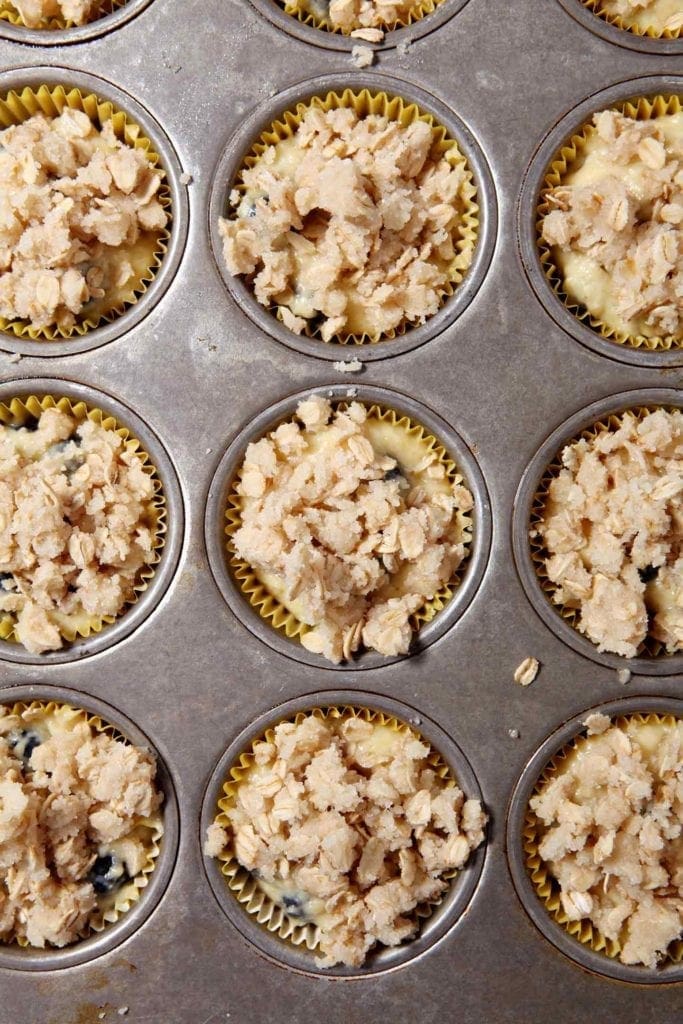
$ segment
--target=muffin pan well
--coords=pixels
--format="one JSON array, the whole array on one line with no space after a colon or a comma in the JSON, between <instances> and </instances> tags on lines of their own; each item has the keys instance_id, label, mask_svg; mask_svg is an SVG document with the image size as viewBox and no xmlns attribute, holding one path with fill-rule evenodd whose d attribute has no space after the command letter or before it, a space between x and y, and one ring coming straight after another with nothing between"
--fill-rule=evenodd
<instances>
[{"instance_id":1,"label":"muffin pan well","mask_svg":"<svg viewBox=\"0 0 683 1024\"><path fill-rule=\"evenodd\" d=\"M505 815L515 783L546 738L592 706L636 694L647 699L680 697L682 668L655 675L649 665L595 658L595 649L543 620L528 599L513 556L513 510L520 481L546 440L581 411L626 393L640 403L649 389L680 395L683 367L663 352L657 361L625 360L623 346L577 343L574 324L543 306L530 286L519 258L520 236L535 240L531 218L518 230L523 182L541 174L566 136L610 98L676 88L682 74L675 51L642 52L599 36L554 0L472 0L442 4L415 26L387 36L370 68L358 70L330 32L291 33L247 0L153 0L135 17L91 41L38 49L0 36L0 63L18 82L77 76L139 120L151 138L168 139L169 150L158 149L180 196L173 214L184 218L176 268L142 319L128 318L116 342L88 350L15 347L0 339L0 374L4 384L36 389L51 353L49 392L68 387L95 391L95 402L135 428L161 470L165 451L176 479L179 532L173 565L164 586L147 595L154 609L105 648L103 631L98 649L76 646L69 663L0 661L3 686L70 687L76 705L105 700L150 736L173 776L181 825L174 873L152 915L113 950L42 978L0 966L4 1017L26 1024L96 1024L122 1020L152 1024L261 1024L266 1015L294 1024L402 1021L567 1024L636 1019L643 1024L669 1024L679 1013L681 987L656 970L630 984L564 955L532 924L511 883L505 850ZM237 741L288 701L324 699L337 686L350 702L397 701L419 729L433 723L464 752L491 818L477 887L451 930L449 918L438 941L397 948L375 978L327 978L291 966L244 935L246 915L236 903L229 919L207 879L200 844L202 806L214 768ZM475 590L441 632L453 602L424 629L430 642L410 656L365 670L364 658L340 670L295 658L287 637L276 647L240 593L224 596L227 576L218 538L217 503L231 456L294 395L331 390L345 396L383 393L434 420L433 432L449 447L465 477L467 451L485 484L491 527ZM327 87L390 90L415 101L451 129L481 181L490 180L487 246L478 284L454 319L446 316L424 345L407 344L410 335L379 345L294 347L272 334L273 317L228 291L211 248L212 202L222 211L230 178L262 129L286 107ZM532 656L541 670L528 688L513 682L516 668ZM541 166L533 158L557 129ZM537 466L541 474L565 435Z\"/></svg>"}]
</instances>

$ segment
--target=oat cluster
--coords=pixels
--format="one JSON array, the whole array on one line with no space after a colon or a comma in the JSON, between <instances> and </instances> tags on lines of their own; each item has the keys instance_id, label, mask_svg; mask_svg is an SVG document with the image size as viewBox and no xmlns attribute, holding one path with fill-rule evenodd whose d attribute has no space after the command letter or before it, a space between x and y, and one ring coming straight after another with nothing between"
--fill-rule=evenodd
<instances>
[{"instance_id":1,"label":"oat cluster","mask_svg":"<svg viewBox=\"0 0 683 1024\"><path fill-rule=\"evenodd\" d=\"M422 0L294 0L286 5L294 13L303 12L328 21L332 28L348 34L357 29L384 29L397 23L406 24L411 15L418 13L423 6Z\"/></svg>"},{"instance_id":2,"label":"oat cluster","mask_svg":"<svg viewBox=\"0 0 683 1024\"><path fill-rule=\"evenodd\" d=\"M107 616L116 616L131 598L141 568L154 562L154 482L144 470L140 456L127 450L120 435L87 419L81 422L56 408L49 408L27 426L16 428L0 425L0 615L9 614L15 621L15 637L32 653L62 647L62 631Z\"/></svg>"},{"instance_id":3,"label":"oat cluster","mask_svg":"<svg viewBox=\"0 0 683 1024\"><path fill-rule=\"evenodd\" d=\"M683 28L683 12L681 8L680 0L601 0L599 10L607 14L620 17L627 27L636 26L641 29L650 28L660 32L665 30L676 31Z\"/></svg>"},{"instance_id":4,"label":"oat cluster","mask_svg":"<svg viewBox=\"0 0 683 1024\"><path fill-rule=\"evenodd\" d=\"M149 267L160 231L165 228L168 217L157 197L162 174L151 166L143 152L116 139L111 120L98 129L84 112L67 108L54 119L38 113L21 124L0 131L0 316L10 320L27 320L37 331L53 325L65 330L75 325L78 315L111 309L131 292L132 286Z\"/></svg>"},{"instance_id":5,"label":"oat cluster","mask_svg":"<svg viewBox=\"0 0 683 1024\"><path fill-rule=\"evenodd\" d=\"M545 572L556 587L552 600L566 608L580 609L579 629L602 649L633 658L648 635L663 643L670 654L683 648L683 412L658 409L639 420L631 413L624 414L617 428L599 427L595 437L570 444L562 451L562 471L552 480L538 532L546 551Z\"/></svg>"},{"instance_id":6,"label":"oat cluster","mask_svg":"<svg viewBox=\"0 0 683 1024\"><path fill-rule=\"evenodd\" d=\"M441 779L427 761L431 749L407 728L401 730L355 718L322 720L309 715L298 725L286 721L275 728L272 742L263 741L254 746L255 764L238 785L234 806L227 812L228 832L216 823L209 828L205 852L218 857L229 842L239 862L255 875L264 891L298 922L318 925L323 967L340 963L359 966L375 943L394 947L414 934L419 924L412 912L419 904L436 901L449 886L443 874L461 868L483 840L486 817L478 800L466 800L456 784Z\"/></svg>"},{"instance_id":7,"label":"oat cluster","mask_svg":"<svg viewBox=\"0 0 683 1024\"><path fill-rule=\"evenodd\" d=\"M471 262L473 246L462 234L463 214L474 191L471 174L464 164L435 154L432 128L420 119L405 126L382 115L359 116L351 109L324 111L313 107L306 112L293 136L268 147L253 167L242 172L244 191L234 190L230 198L236 214L219 222L228 272L248 277L259 303L278 310L284 324L297 333L319 329L324 341L351 334L379 337L405 323L420 324L436 312L453 277L452 266L457 254L463 270Z\"/></svg>"},{"instance_id":8,"label":"oat cluster","mask_svg":"<svg viewBox=\"0 0 683 1024\"><path fill-rule=\"evenodd\" d=\"M610 109L594 115L594 131L582 148L578 166L572 168L561 183L545 195L553 209L543 218L542 237L552 247L567 295L608 326L631 335L683 337L683 113L639 121Z\"/></svg>"},{"instance_id":9,"label":"oat cluster","mask_svg":"<svg viewBox=\"0 0 683 1024\"><path fill-rule=\"evenodd\" d=\"M115 892L140 873L148 860L152 820L163 799L155 785L155 763L149 753L99 732L65 705L53 712L38 707L15 714L5 707L0 708L0 941L26 940L31 947L64 946L77 940L88 929L88 923L113 902Z\"/></svg>"},{"instance_id":10,"label":"oat cluster","mask_svg":"<svg viewBox=\"0 0 683 1024\"><path fill-rule=\"evenodd\" d=\"M444 466L432 449L416 440L400 425L373 420L360 402L333 411L329 400L314 396L298 404L296 419L282 424L267 437L248 446L237 489L242 498L241 525L232 538L236 553L254 569L265 586L302 622L312 627L300 637L304 647L336 663L351 656L362 644L388 656L407 652L412 636L410 617L448 582L465 557L472 497L466 488L449 480Z\"/></svg>"},{"instance_id":11,"label":"oat cluster","mask_svg":"<svg viewBox=\"0 0 683 1024\"><path fill-rule=\"evenodd\" d=\"M31 28L45 28L53 18L62 19L77 25L83 25L102 15L103 0L9 0L9 4L16 9L26 27Z\"/></svg>"},{"instance_id":12,"label":"oat cluster","mask_svg":"<svg viewBox=\"0 0 683 1024\"><path fill-rule=\"evenodd\" d=\"M619 944L621 961L626 964L644 964L652 968L683 930L683 881L682 834L683 812L683 724L645 724L632 720L626 725L612 725L607 715L592 714L586 721L588 736L532 798L529 804L544 826L539 852L561 887L561 906L570 921L587 919L607 938Z\"/></svg>"}]
</instances>

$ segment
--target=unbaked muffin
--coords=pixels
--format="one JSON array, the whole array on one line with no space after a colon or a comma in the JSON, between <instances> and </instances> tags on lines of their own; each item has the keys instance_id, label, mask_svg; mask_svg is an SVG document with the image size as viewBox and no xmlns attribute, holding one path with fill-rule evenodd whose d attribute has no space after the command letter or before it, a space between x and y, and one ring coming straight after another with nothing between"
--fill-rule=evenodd
<instances>
[{"instance_id":1,"label":"unbaked muffin","mask_svg":"<svg viewBox=\"0 0 683 1024\"><path fill-rule=\"evenodd\" d=\"M236 859L254 878L271 903L283 909L295 925L314 925L323 967L341 964L360 966L374 945L395 946L414 936L420 924L415 909L439 903L451 880L483 840L486 817L478 800L466 798L451 777L436 769L432 749L413 730L395 720L389 723L347 715L323 718L310 714L295 722L281 722L268 737L254 744L250 766L241 770L231 798L219 801L223 812L208 829L204 853L222 860Z\"/></svg>"},{"instance_id":2,"label":"unbaked muffin","mask_svg":"<svg viewBox=\"0 0 683 1024\"><path fill-rule=\"evenodd\" d=\"M441 0L376 0L277 0L284 6L286 11L302 19L311 18L315 24L348 35L354 35L372 42L380 41L384 31L410 24L412 20L419 19L443 1Z\"/></svg>"},{"instance_id":3,"label":"unbaked muffin","mask_svg":"<svg viewBox=\"0 0 683 1024\"><path fill-rule=\"evenodd\" d=\"M13 623L13 637L34 653L62 648L65 635L87 635L89 623L111 621L134 599L136 588L158 558L159 483L144 456L124 441L120 433L89 418L80 418L58 407L46 407L37 418L27 417L23 426L0 423L0 617Z\"/></svg>"},{"instance_id":4,"label":"unbaked muffin","mask_svg":"<svg viewBox=\"0 0 683 1024\"><path fill-rule=\"evenodd\" d=\"M388 656L407 653L413 634L412 617L452 580L465 559L471 537L472 495L436 450L436 442L426 443L424 432L405 421L370 414L359 401L335 409L327 399L314 395L298 404L296 416L248 447L235 486L239 511L238 528L230 531L229 548L248 565L267 591L305 627L299 638L306 649L336 663L351 657L362 645Z\"/></svg>"},{"instance_id":5,"label":"unbaked muffin","mask_svg":"<svg viewBox=\"0 0 683 1024\"><path fill-rule=\"evenodd\" d=\"M471 265L476 235L471 221L477 210L472 172L452 141L446 146L444 132L420 117L405 122L385 104L382 113L359 113L360 105L342 98L337 106L314 102L298 112L294 130L267 144L256 158L248 160L229 199L234 212L219 222L225 263L230 275L245 277L259 303L274 311L288 329L327 341L378 341L408 327L423 323L438 310Z\"/></svg>"},{"instance_id":6,"label":"unbaked muffin","mask_svg":"<svg viewBox=\"0 0 683 1024\"><path fill-rule=\"evenodd\" d=\"M538 822L538 852L560 890L562 923L589 921L623 963L654 967L683 932L683 723L679 720L633 717L612 722L604 714L592 714L586 719L587 735L556 758L529 802Z\"/></svg>"},{"instance_id":7,"label":"unbaked muffin","mask_svg":"<svg viewBox=\"0 0 683 1024\"><path fill-rule=\"evenodd\" d=\"M62 24L83 25L110 12L114 5L111 0L0 0L0 14L4 10L16 13L27 28L36 29L49 29Z\"/></svg>"},{"instance_id":8,"label":"unbaked muffin","mask_svg":"<svg viewBox=\"0 0 683 1024\"><path fill-rule=\"evenodd\" d=\"M640 339L660 339L660 343L681 345L683 337L683 111L639 120L613 110L598 112L559 183L543 193L547 211L541 223L542 242L549 246L561 289L569 301L587 311L595 322L635 343Z\"/></svg>"},{"instance_id":9,"label":"unbaked muffin","mask_svg":"<svg viewBox=\"0 0 683 1024\"><path fill-rule=\"evenodd\" d=\"M661 35L665 32L677 35L683 27L683 13L680 0L597 0L595 7L596 13L614 19L619 26L643 34Z\"/></svg>"},{"instance_id":10,"label":"unbaked muffin","mask_svg":"<svg viewBox=\"0 0 683 1024\"><path fill-rule=\"evenodd\" d=\"M86 319L95 321L135 300L143 279L148 277L169 218L158 194L164 175L150 163L145 151L118 139L111 119L98 128L84 111L66 107L59 116L48 117L40 113L0 131L0 315L8 324L19 321L34 329L34 337L52 327L66 337L76 324Z\"/></svg>"},{"instance_id":11,"label":"unbaked muffin","mask_svg":"<svg viewBox=\"0 0 683 1024\"><path fill-rule=\"evenodd\" d=\"M129 744L97 720L66 705L38 704L0 709L0 941L36 947L64 947L105 925L137 899L153 866L163 825L159 809L163 798L155 782L156 766L151 754Z\"/></svg>"},{"instance_id":12,"label":"unbaked muffin","mask_svg":"<svg viewBox=\"0 0 683 1024\"><path fill-rule=\"evenodd\" d=\"M670 654L683 649L683 413L679 410L658 409L637 415L630 411L606 423L601 423L562 450L560 470L551 478L534 533L542 546L540 573L554 585L551 599L565 611L575 611L578 629L602 650L632 657L640 652L644 643L654 640Z\"/></svg>"}]
</instances>

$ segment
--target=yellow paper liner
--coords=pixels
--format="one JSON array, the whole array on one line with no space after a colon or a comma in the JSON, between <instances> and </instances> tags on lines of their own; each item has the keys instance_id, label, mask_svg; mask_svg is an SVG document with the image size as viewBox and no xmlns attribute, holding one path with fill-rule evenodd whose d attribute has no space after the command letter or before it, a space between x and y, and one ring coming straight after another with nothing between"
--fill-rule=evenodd
<instances>
[{"instance_id":1,"label":"yellow paper liner","mask_svg":"<svg viewBox=\"0 0 683 1024\"><path fill-rule=\"evenodd\" d=\"M84 94L77 87L66 90L61 86L51 87L43 85L36 90L26 87L19 93L14 90L0 97L0 130L22 123L39 112L50 118L57 117L66 107L86 113L98 130L106 122L111 120L116 139L144 153L150 165L163 173L157 197L169 218L166 228L148 233L155 243L148 269L131 285L126 285L127 296L104 312L82 310L71 328L52 325L39 329L32 327L29 321L24 319L9 320L0 316L0 332L13 333L18 339L45 342L56 341L84 335L104 323L111 323L137 302L155 278L167 251L170 238L171 206L171 193L160 157L154 150L152 142L143 133L140 127L124 111L116 109L110 101L102 100L93 94Z\"/></svg>"},{"instance_id":2,"label":"yellow paper liner","mask_svg":"<svg viewBox=\"0 0 683 1024\"><path fill-rule=\"evenodd\" d=\"M266 729L264 733L254 740L249 750L242 753L230 769L223 786L224 796L217 801L218 812L213 821L231 833L231 826L226 813L234 804L239 782L254 764L253 746L265 740L272 742L276 725L289 721L297 725L310 716L315 716L323 721L333 719L343 721L353 718L360 718L372 724L387 726L399 732L411 732L431 747L426 761L440 778L448 781L448 787L457 785L457 781L441 754L411 725L387 713L365 707L346 705L334 705L327 707L318 707L297 714L291 718L285 718ZM319 927L312 922L301 924L291 917L260 888L258 881L237 859L231 841L218 858L229 889L241 906L266 929L295 946L314 951L319 944ZM408 916L420 921L426 920L445 897L445 893L436 899L419 904ZM449 882L459 874L458 869L452 869L439 876Z\"/></svg>"},{"instance_id":3,"label":"yellow paper liner","mask_svg":"<svg viewBox=\"0 0 683 1024\"><path fill-rule=\"evenodd\" d=\"M562 907L560 899L560 885L551 873L549 867L540 855L539 848L545 829L533 810L527 805L522 834L525 865L536 893L552 918L566 930L573 938L592 949L613 959L618 959L621 949L621 942L607 938L588 918L577 921L570 921ZM569 755L586 744L588 738L582 734L571 741L549 761L540 776L531 795L536 796L545 784L554 778L561 770ZM679 720L676 716L651 713L635 713L613 718L611 724L623 728L631 721L642 723L657 723L673 725ZM683 962L683 938L671 944L660 965Z\"/></svg>"},{"instance_id":4,"label":"yellow paper liner","mask_svg":"<svg viewBox=\"0 0 683 1024\"><path fill-rule=\"evenodd\" d=\"M564 449L582 439L592 442L600 434L606 431L614 432L622 425L627 414L631 414L640 422L649 414L655 411L662 406L638 406L599 420L565 443L549 465L540 481L531 506L529 540L531 557L541 588L553 609L581 635L590 640L579 628L581 612L580 608L573 608L554 602L553 597L559 586L548 578L544 561L550 556L542 539L536 535L536 530L543 521L551 481L558 476L563 467L561 456ZM665 645L648 633L637 651L637 656L648 658L667 657ZM673 407L662 407L669 411L675 411Z\"/></svg>"},{"instance_id":5,"label":"yellow paper liner","mask_svg":"<svg viewBox=\"0 0 683 1024\"><path fill-rule=\"evenodd\" d=\"M455 140L449 137L446 130L431 114L424 112L414 103L407 103L400 97L364 89L358 92L346 88L342 93L330 92L323 96L315 96L308 102L299 102L294 109L287 110L263 132L244 159L234 187L242 194L247 190L242 180L242 172L253 167L268 147L293 136L296 132L305 113L312 108L326 112L339 109L353 109L360 119L370 114L384 116L390 121L397 121L404 127L419 120L429 125L434 139L431 155L436 159L446 154L451 166L460 165L468 170L461 197L464 207L463 213L454 231L455 256L449 269L450 280L438 291L441 305L454 294L456 287L460 284L471 264L479 230L479 207L476 199L477 190L472 173ZM411 321L405 320L396 328L379 335L344 333L333 336L328 343L364 345L378 343L404 334L416 325ZM322 341L319 328L308 325L303 329L306 336ZM281 322L281 315L276 304L266 308Z\"/></svg>"},{"instance_id":6,"label":"yellow paper liner","mask_svg":"<svg viewBox=\"0 0 683 1024\"><path fill-rule=\"evenodd\" d=\"M141 820L138 827L144 827L150 830L149 842L150 844L145 864L139 874L124 885L116 894L114 901L108 906L94 910L87 927L78 938L83 939L93 932L100 933L109 925L113 924L139 900L150 879L160 852L160 846L164 830L162 814L158 814L151 818ZM60 702L35 700L30 702L22 701L6 705L12 714L20 716L26 710L41 712L45 715L58 715L66 717L72 722L81 721L85 722L97 733L104 733L119 741L130 742L117 728L96 715ZM29 944L25 937L19 936L13 941L22 948L28 948Z\"/></svg>"},{"instance_id":7,"label":"yellow paper liner","mask_svg":"<svg viewBox=\"0 0 683 1024\"><path fill-rule=\"evenodd\" d=\"M351 35L354 30L364 27L359 25L347 30L333 25L330 19L309 9L306 0L274 0L284 9L286 13L295 17L303 24L335 34ZM409 26L421 20L426 16L434 12L444 0L423 0L417 3L401 16L390 22L372 27L386 32Z\"/></svg>"},{"instance_id":8,"label":"yellow paper liner","mask_svg":"<svg viewBox=\"0 0 683 1024\"><path fill-rule=\"evenodd\" d=\"M16 26L27 27L20 14L9 0L0 0L0 20L4 20ZM44 25L39 26L40 31L62 30L76 27L76 23L71 19L55 16L49 18ZM126 4L127 0L102 0L99 12L86 23L89 24L109 14Z\"/></svg>"},{"instance_id":9,"label":"yellow paper liner","mask_svg":"<svg viewBox=\"0 0 683 1024\"><path fill-rule=\"evenodd\" d=\"M267 622L290 639L299 639L312 628L298 620L290 610L268 591L264 584L258 579L250 565L237 554L231 540L241 525L241 498L236 489L241 477L239 470L231 484L225 513L228 561L229 569L252 608ZM400 426L412 437L419 438L425 447L425 452L435 452L437 459L445 468L448 479L453 484L460 484L464 482L454 462L436 438L407 416L398 414L394 410L377 405L359 402L367 408L368 417ZM431 600L426 601L410 618L412 629L416 632L446 606L462 580L470 555L472 520L471 513L457 512L464 535L465 556L450 581L441 588ZM295 417L293 413L284 417L281 422L287 422ZM335 403L335 409L343 409L347 403Z\"/></svg>"},{"instance_id":10,"label":"yellow paper liner","mask_svg":"<svg viewBox=\"0 0 683 1024\"><path fill-rule=\"evenodd\" d=\"M24 399L14 398L7 403L0 401L0 425L22 426L26 421L36 421L44 410L55 407L82 423L86 418L106 429L115 431L123 440L127 451L136 454L142 463L143 471L154 480L154 492L148 510L154 535L153 546L153 561L140 570L132 592L117 616L83 616L83 620L75 627L60 627L60 633L67 642L73 643L77 636L83 638L100 633L105 626L112 624L132 606L147 589L155 573L155 567L160 560L167 530L167 508L162 482L148 454L126 427L119 425L115 417L81 401L73 401L68 398L49 395L38 396L32 395ZM0 611L0 640L20 643L15 632L15 618L13 614Z\"/></svg>"},{"instance_id":11,"label":"yellow paper liner","mask_svg":"<svg viewBox=\"0 0 683 1024\"><path fill-rule=\"evenodd\" d=\"M564 178L581 156L586 144L596 131L592 123L588 122L581 127L562 147L550 163L543 180L537 208L537 244L542 270L559 301L582 323L589 327L601 337L616 344L653 351L663 351L683 347L683 334L647 337L641 334L632 335L605 323L581 304L566 294L561 271L555 264L552 248L542 237L543 218L554 208L548 198L548 192L562 184ZM650 98L642 97L616 104L611 108L635 120L649 120L661 116L679 113L683 109L679 95L659 95Z\"/></svg>"},{"instance_id":12,"label":"yellow paper liner","mask_svg":"<svg viewBox=\"0 0 683 1024\"><path fill-rule=\"evenodd\" d=\"M630 23L628 17L625 18L617 14L609 13L603 5L605 0L581 0L582 3L601 19L611 25L639 36L657 39L679 39L683 32L681 28L672 30L666 29L660 30L653 26L644 27L634 23Z\"/></svg>"}]
</instances>

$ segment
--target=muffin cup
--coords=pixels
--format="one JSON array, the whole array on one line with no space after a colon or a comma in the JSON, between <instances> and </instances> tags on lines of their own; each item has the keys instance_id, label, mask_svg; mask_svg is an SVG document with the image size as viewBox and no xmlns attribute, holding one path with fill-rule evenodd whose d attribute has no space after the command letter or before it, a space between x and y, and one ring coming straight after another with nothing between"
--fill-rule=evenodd
<instances>
[{"instance_id":1,"label":"muffin cup","mask_svg":"<svg viewBox=\"0 0 683 1024\"><path fill-rule=\"evenodd\" d=\"M165 171L151 141L123 110L118 109L108 100L102 100L93 93L87 93L78 88L42 84L35 87L26 86L20 91L12 90L0 97L0 130L22 123L38 113L51 117L57 116L66 108L84 112L99 130L106 121L111 120L116 138L136 149L142 150L151 166L162 171L162 183L157 195L160 203L171 216L171 194ZM113 304L107 303L107 297L97 301L98 308L87 313L82 309L73 326L65 328L55 325L36 330L27 320L8 320L0 316L0 332L11 334L21 340L49 342L82 337L102 325L110 323L120 317L144 295L160 268L168 248L171 236L170 223L159 232L151 232L146 252L141 253L132 283L128 284Z\"/></svg>"},{"instance_id":2,"label":"muffin cup","mask_svg":"<svg viewBox=\"0 0 683 1024\"><path fill-rule=\"evenodd\" d=\"M219 858L204 858L210 883L220 904L237 926L246 925L246 935L270 957L296 971L327 977L365 976L398 967L430 946L452 927L474 893L485 858L486 838L483 844L471 853L464 867L444 873L442 877L452 883L439 899L419 905L411 915L421 926L414 938L396 948L382 947L370 952L362 968L320 967L312 955L318 944L318 928L313 924L300 925L259 888L257 880L237 860L231 845ZM272 738L275 725L288 721L298 724L311 715L323 720L344 721L353 718L388 726L397 731L411 731L431 747L428 762L440 777L463 789L466 798L483 799L470 765L454 742L431 721L418 716L413 709L390 699L358 691L325 691L300 697L276 708L239 735L217 765L205 794L201 822L201 840L210 823L229 824L225 813L234 801L237 784L254 762L253 748L259 741Z\"/></svg>"},{"instance_id":3,"label":"muffin cup","mask_svg":"<svg viewBox=\"0 0 683 1024\"><path fill-rule=\"evenodd\" d=\"M603 0L579 0L582 4L596 16L612 26L622 31L631 33L638 36L659 40L679 40L683 34L683 29L667 30L669 29L659 30L650 26L646 28L635 25L628 24L626 20L617 14L610 14L603 8Z\"/></svg>"},{"instance_id":4,"label":"muffin cup","mask_svg":"<svg viewBox=\"0 0 683 1024\"><path fill-rule=\"evenodd\" d=\"M300 0L275 0L285 13L297 19L301 24L311 26L316 29L346 36L352 34L333 26L328 18L316 15L314 11L307 11ZM433 13L440 7L444 0L422 0L415 8L402 17L397 18L394 22L384 25L376 26L386 32L408 27L420 21L426 16Z\"/></svg>"},{"instance_id":5,"label":"muffin cup","mask_svg":"<svg viewBox=\"0 0 683 1024\"><path fill-rule=\"evenodd\" d=\"M545 509L551 483L559 474L563 467L561 457L563 448L582 439L591 441L604 431L616 431L625 421L628 414L634 416L639 423L648 415L663 406L636 406L619 413L613 413L598 420L579 434L565 443L548 467L540 481L532 504L530 520L530 530L534 531L543 521ZM530 536L529 542L533 564L541 588L547 599L569 625L578 632L581 610L554 602L553 597L559 586L548 578L544 562L547 555L543 540L535 536ZM648 634L642 643L637 653L637 658L649 658L668 657L664 644ZM670 406L666 411L672 411L676 407ZM624 663L628 664L631 659L626 659Z\"/></svg>"},{"instance_id":6,"label":"muffin cup","mask_svg":"<svg viewBox=\"0 0 683 1024\"><path fill-rule=\"evenodd\" d=\"M99 909L98 913L89 921L88 928L81 937L84 937L92 932L98 933L103 931L108 925L116 923L140 898L142 891L146 888L160 852L160 845L164 830L162 816L156 814L153 818L145 819L140 823L150 831L150 843L145 864L141 871L118 892L110 905ZM86 723L97 733L103 733L117 740L126 740L116 727L104 721L98 715L55 701L32 700L17 702L10 706L10 713L20 715L26 710L43 712L47 716L62 715L68 718L71 722L82 721ZM23 948L29 948L29 944L24 937L18 937L15 943Z\"/></svg>"},{"instance_id":7,"label":"muffin cup","mask_svg":"<svg viewBox=\"0 0 683 1024\"><path fill-rule=\"evenodd\" d=\"M358 92L348 88L338 91L329 91L322 95L314 95L307 101L299 101L294 108L287 109L262 132L243 160L234 184L238 192L243 192L242 172L255 166L267 147L292 137L296 132L307 110L316 109L326 112L339 109L352 109L360 118L372 114L382 116L405 127L419 120L428 124L432 130L433 142L432 153L438 157L448 155L450 164L468 167L463 199L465 209L454 237L456 254L449 268L449 280L440 290L440 307L452 296L471 268L480 228L478 194L471 168L454 139L449 137L447 130L432 114L422 111L416 102L404 102L401 97L365 87ZM405 319L398 327L381 334L336 334L327 342L323 342L317 329L304 328L303 335L322 344L329 344L365 346L391 340L413 329L416 325ZM272 307L263 307L281 323L281 314Z\"/></svg>"},{"instance_id":8,"label":"muffin cup","mask_svg":"<svg viewBox=\"0 0 683 1024\"><path fill-rule=\"evenodd\" d=\"M660 352L683 349L683 332L679 339L672 335L650 337L640 334L630 335L605 323L565 293L562 273L555 264L551 247L542 238L543 217L553 209L547 197L549 190L561 185L565 176L577 159L585 153L587 143L596 131L591 122L587 122L565 142L548 167L543 178L536 213L536 240L542 271L553 292L568 312L599 335L604 340L619 345L651 352ZM634 100L627 100L611 105L613 109L638 121L649 120L663 115L680 113L682 108L681 99L678 95L657 94L651 97L642 96Z\"/></svg>"},{"instance_id":9,"label":"muffin cup","mask_svg":"<svg viewBox=\"0 0 683 1024\"><path fill-rule=\"evenodd\" d=\"M106 429L113 430L123 439L127 452L136 454L143 464L143 471L154 480L154 492L149 511L153 523L154 539L154 561L140 571L138 581L134 584L133 593L117 616L88 616L86 612L77 625L59 626L62 637L69 643L73 643L77 637L85 638L101 632L105 626L113 624L147 589L155 573L155 568L160 560L167 530L166 498L160 478L146 451L126 427L119 426L115 417L106 413L98 407L67 397L57 397L47 394L40 397L32 395L22 398L16 397L0 402L0 422L4 425L21 426L28 422L37 420L44 410L55 407L76 419L79 423L88 419ZM0 640L19 644L15 631L15 618L7 613L0 613Z\"/></svg>"},{"instance_id":10,"label":"muffin cup","mask_svg":"<svg viewBox=\"0 0 683 1024\"><path fill-rule=\"evenodd\" d=\"M0 0L0 19L8 22L13 25L27 27L20 14L14 6L7 0ZM60 16L50 17L48 23L38 30L42 31L66 30L76 26L75 22ZM104 0L101 4L102 12L97 18L103 17L125 6L127 0Z\"/></svg>"},{"instance_id":11,"label":"muffin cup","mask_svg":"<svg viewBox=\"0 0 683 1024\"><path fill-rule=\"evenodd\" d=\"M283 603L269 592L248 563L239 557L232 544L232 538L241 525L241 498L236 489L241 477L238 472L233 479L227 500L225 533L230 570L247 600L259 616L290 639L300 639L311 627L301 623ZM444 466L448 479L454 484L463 484L463 478L442 444L422 426L410 417L374 403L362 402L368 413L368 418L397 426L413 439L418 439L426 454L434 453L439 463ZM472 515L468 513L457 513L460 525L465 533L466 554L454 576L431 600L427 600L409 619L415 633L446 606L460 583L467 566L471 550L472 530ZM345 408L346 402L336 402L334 408Z\"/></svg>"}]
</instances>

